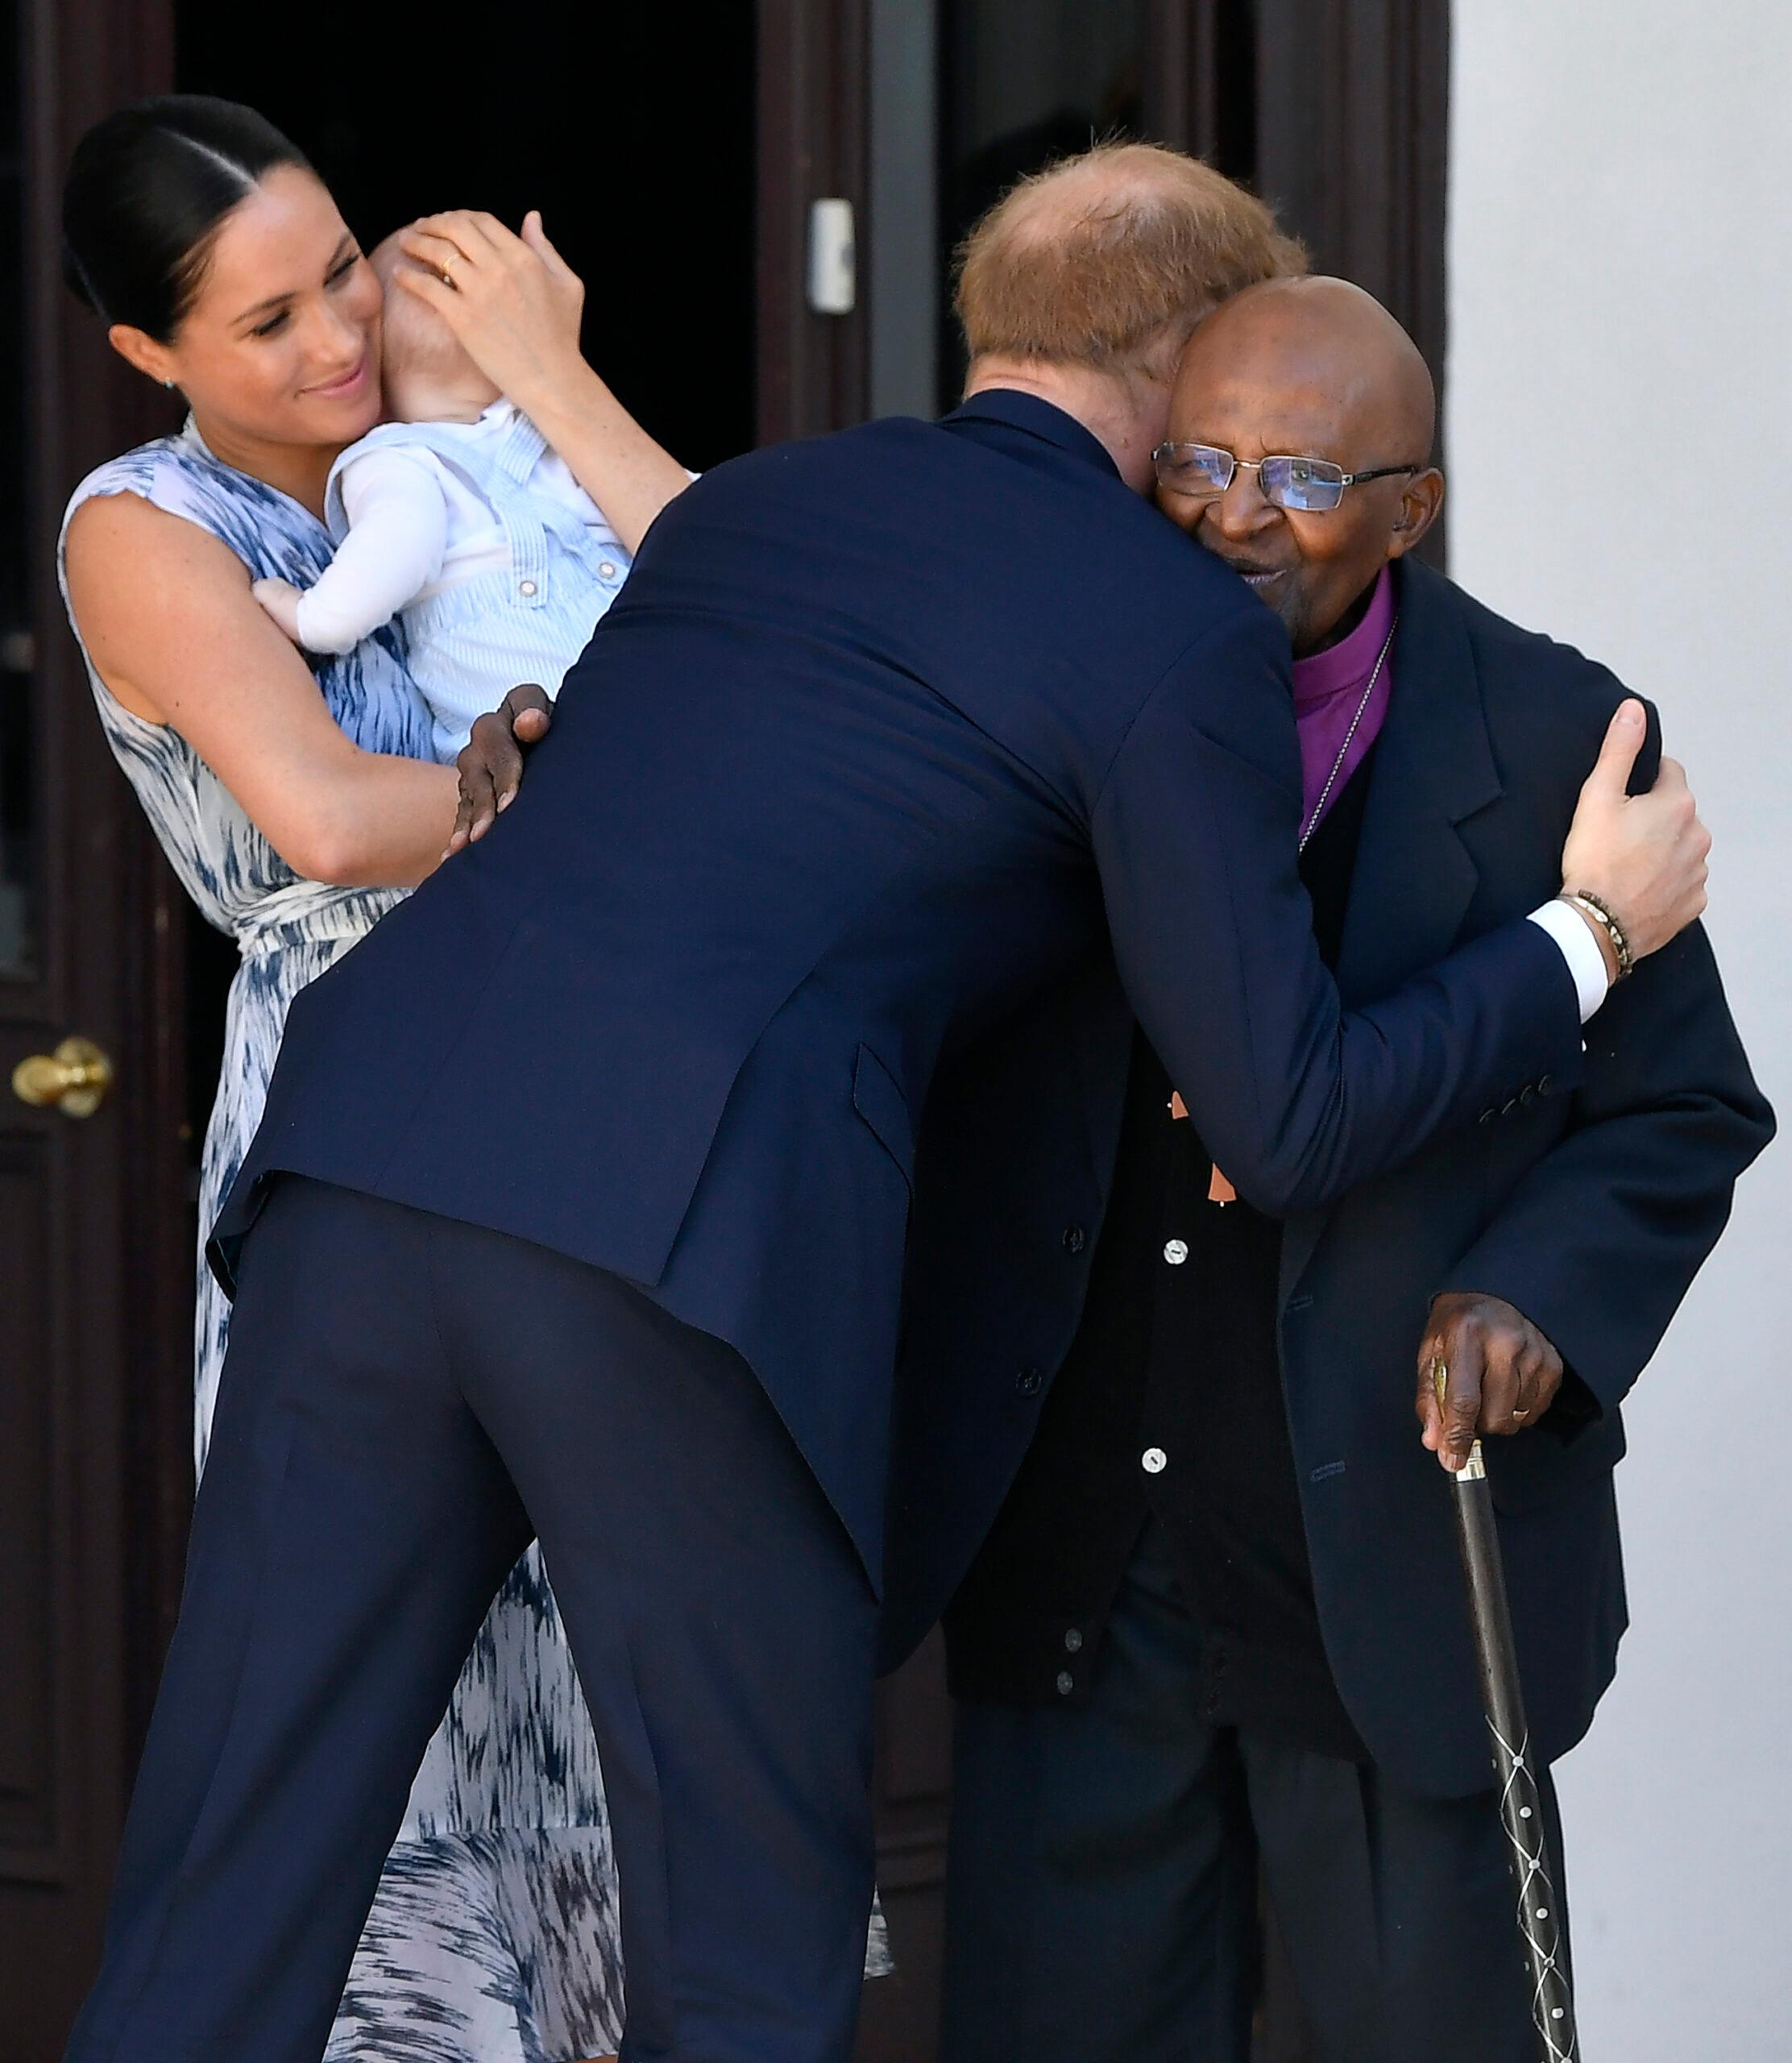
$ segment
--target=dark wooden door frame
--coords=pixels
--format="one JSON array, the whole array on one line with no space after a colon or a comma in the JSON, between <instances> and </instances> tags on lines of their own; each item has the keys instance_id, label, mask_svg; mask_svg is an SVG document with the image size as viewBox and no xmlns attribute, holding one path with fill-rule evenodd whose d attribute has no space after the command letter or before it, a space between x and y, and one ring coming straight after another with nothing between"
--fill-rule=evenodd
<instances>
[{"instance_id":1,"label":"dark wooden door frame","mask_svg":"<svg viewBox=\"0 0 1792 2063\"><path fill-rule=\"evenodd\" d=\"M1257 56L1259 89L1256 122L1257 186L1308 241L1316 269L1345 275L1379 297L1410 330L1441 382L1446 346L1445 251L1448 139L1449 8L1445 0L1258 0ZM1201 0L1205 10L1224 5L1224 0Z\"/></svg>"},{"instance_id":2,"label":"dark wooden door frame","mask_svg":"<svg viewBox=\"0 0 1792 2063\"><path fill-rule=\"evenodd\" d=\"M1308 242L1316 268L1343 273L1379 295L1408 326L1441 380L1446 343L1444 276L1449 51L1449 0L1261 0L1248 10L1234 0L1148 0L1146 118L1151 134L1247 177ZM761 442L818 433L861 418L868 404L869 329L865 298L850 317L819 315L808 307L806 285L809 204L824 195L848 197L865 223L869 163L869 0L760 0L758 322ZM1226 99L1233 81L1254 96L1247 110Z\"/></svg>"},{"instance_id":3,"label":"dark wooden door frame","mask_svg":"<svg viewBox=\"0 0 1792 2063\"><path fill-rule=\"evenodd\" d=\"M185 896L93 718L85 668L67 625L56 578L54 544L68 493L87 471L121 450L176 427L181 409L125 366L106 342L102 325L61 284L60 181L74 142L90 123L118 105L173 85L172 0L31 0L37 44L31 271L39 283L34 385L43 437L35 469L38 660L68 753L60 778L81 813L78 845L69 853L80 874L57 883L60 908L75 914L79 954L107 956L119 1053L129 1060L110 1112L123 1174L120 1227L122 1364L118 1373L124 1617L119 1740L127 1782L134 1771L178 1603L192 1500L192 1210L188 1185ZM114 922L94 925L84 915L97 894L117 908Z\"/></svg>"},{"instance_id":4,"label":"dark wooden door frame","mask_svg":"<svg viewBox=\"0 0 1792 2063\"><path fill-rule=\"evenodd\" d=\"M68 491L92 465L165 425L148 384L129 375L61 284L58 195L69 147L82 128L114 105L169 82L172 42L164 0L26 0L19 10L27 181L23 280L32 438L23 494L30 544L39 965L31 982L6 983L0 1094L15 1060L72 1032L96 1038L118 1065L118 1083L106 1107L85 1123L9 1103L0 1143L8 1174L42 1198L21 1303L43 1319L34 1335L23 1310L7 1316L12 1399L40 1462L35 1498L6 1530L6 1547L40 1586L36 1609L23 1620L22 1680L6 1684L8 1755L0 1773L0 2054L53 2056L92 1964L118 1832L173 1604L189 1499L190 1305L180 1041L183 1021L175 889L100 733L56 586L54 542Z\"/></svg>"},{"instance_id":5,"label":"dark wooden door frame","mask_svg":"<svg viewBox=\"0 0 1792 2063\"><path fill-rule=\"evenodd\" d=\"M810 209L815 199L838 197L851 201L861 235L868 217L869 0L759 0L757 126L758 208L757 293L758 440L761 444L814 434L861 419L869 406L869 330L865 293L866 268L860 265L858 305L849 315L819 314L809 305L807 287Z\"/></svg>"}]
</instances>

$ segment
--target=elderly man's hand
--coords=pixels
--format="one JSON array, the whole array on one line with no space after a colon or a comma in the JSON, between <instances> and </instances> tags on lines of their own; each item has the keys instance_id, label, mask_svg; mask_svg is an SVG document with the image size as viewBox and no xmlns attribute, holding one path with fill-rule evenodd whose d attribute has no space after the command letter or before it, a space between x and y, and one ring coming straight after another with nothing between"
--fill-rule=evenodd
<instances>
[{"instance_id":1,"label":"elderly man's hand","mask_svg":"<svg viewBox=\"0 0 1792 2063\"><path fill-rule=\"evenodd\" d=\"M481 837L515 796L521 781L524 752L545 735L551 724L551 705L544 689L535 683L524 683L511 689L497 710L476 720L457 762L459 790L456 820L444 860Z\"/></svg>"},{"instance_id":2,"label":"elderly man's hand","mask_svg":"<svg viewBox=\"0 0 1792 2063\"><path fill-rule=\"evenodd\" d=\"M1425 1447L1437 1453L1441 1466L1454 1471L1464 1466L1476 1435L1513 1434L1535 1425L1549 1406L1563 1378L1563 1363L1555 1348L1533 1324L1512 1305L1491 1295L1450 1293L1435 1298L1419 1357L1416 1405ZM1440 1362L1448 1371L1441 1405L1433 1372Z\"/></svg>"}]
</instances>

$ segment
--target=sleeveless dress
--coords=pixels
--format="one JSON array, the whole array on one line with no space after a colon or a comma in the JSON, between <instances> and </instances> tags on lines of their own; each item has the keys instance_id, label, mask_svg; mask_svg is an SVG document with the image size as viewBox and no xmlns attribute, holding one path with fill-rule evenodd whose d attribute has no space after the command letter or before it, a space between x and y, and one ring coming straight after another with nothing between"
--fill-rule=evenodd
<instances>
[{"instance_id":1,"label":"sleeveless dress","mask_svg":"<svg viewBox=\"0 0 1792 2063\"><path fill-rule=\"evenodd\" d=\"M442 1726L429 1744L355 1958L327 2051L327 2063L563 2063L615 2052L622 2031L623 1987L614 1872L596 1746L537 1548L531 1548L508 1580L479 1636ZM229 994L223 1069L205 1142L199 1213L203 1239L257 1129L289 1002L400 899L403 890L332 887L297 877L176 731L141 720L114 700L88 659L89 676L105 733L183 886L208 921L235 938L243 957ZM328 566L333 545L326 528L296 501L214 459L189 421L180 434L144 445L99 468L77 488L64 521L93 496L130 492L209 532L235 551L252 578L280 577L307 587ZM313 670L330 712L357 746L433 761L432 720L406 671L402 631L395 625ZM197 1317L196 1460L201 1467L225 1352L230 1309L201 1256Z\"/></svg>"}]
</instances>

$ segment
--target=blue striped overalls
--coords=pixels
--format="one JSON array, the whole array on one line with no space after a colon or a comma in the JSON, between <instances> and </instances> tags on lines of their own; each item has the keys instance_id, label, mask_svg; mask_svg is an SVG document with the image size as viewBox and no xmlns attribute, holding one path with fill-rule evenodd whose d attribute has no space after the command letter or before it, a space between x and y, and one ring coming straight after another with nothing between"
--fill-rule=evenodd
<instances>
[{"instance_id":1,"label":"blue striped overalls","mask_svg":"<svg viewBox=\"0 0 1792 2063\"><path fill-rule=\"evenodd\" d=\"M496 707L512 685L533 680L552 695L623 585L631 559L607 524L587 524L561 500L534 487L533 476L546 447L540 432L518 411L496 450L484 450L456 423L425 422L381 425L353 448L357 452L379 444L426 450L468 485L501 524L508 548L508 563L458 581L400 612L412 676L434 716L436 750L445 761L458 752L475 717ZM340 460L326 490L326 518L338 542L348 529L339 483Z\"/></svg>"}]
</instances>

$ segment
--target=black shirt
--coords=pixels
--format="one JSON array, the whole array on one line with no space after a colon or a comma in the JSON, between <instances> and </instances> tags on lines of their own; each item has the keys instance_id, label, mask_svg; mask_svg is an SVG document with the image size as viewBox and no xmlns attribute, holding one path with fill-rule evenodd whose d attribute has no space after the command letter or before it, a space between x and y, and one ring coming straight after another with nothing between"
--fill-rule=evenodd
<instances>
[{"instance_id":1,"label":"black shirt","mask_svg":"<svg viewBox=\"0 0 1792 2063\"><path fill-rule=\"evenodd\" d=\"M1208 1200L1212 1165L1190 1120L1171 1116L1171 1081L1142 1034L1136 1040L1114 1179L1082 1320L1014 1490L948 1621L953 1685L959 1695L1015 1702L1078 1702L1086 1693L1107 1612L1144 1524L1163 1525L1192 1613L1205 1636L1197 1702L1201 1717L1335 1755L1367 1759L1334 1685L1318 1625L1276 1351L1280 1226L1239 1201L1221 1206ZM1335 964L1374 753L1359 766L1301 856L1321 956Z\"/></svg>"}]
</instances>

